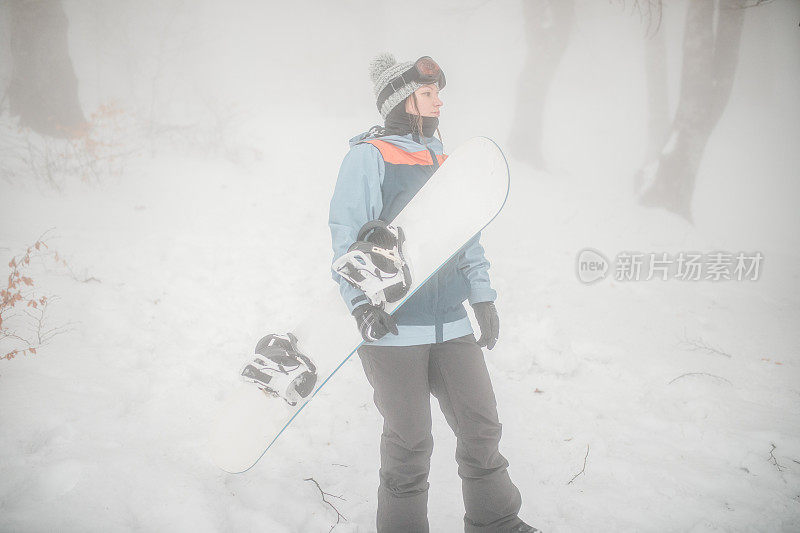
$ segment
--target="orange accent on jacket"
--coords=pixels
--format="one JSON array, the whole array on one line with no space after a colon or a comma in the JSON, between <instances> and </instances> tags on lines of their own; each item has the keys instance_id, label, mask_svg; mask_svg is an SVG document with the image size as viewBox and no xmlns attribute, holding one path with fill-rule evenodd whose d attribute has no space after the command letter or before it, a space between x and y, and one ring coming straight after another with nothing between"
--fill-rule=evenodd
<instances>
[{"instance_id":1,"label":"orange accent on jacket","mask_svg":"<svg viewBox=\"0 0 800 533\"><path fill-rule=\"evenodd\" d=\"M363 141L372 144L378 148L385 162L393 164L420 165L431 165L433 164L430 152L427 150L423 150L416 152L407 152L401 148L385 141L375 139L373 140ZM446 160L447 155L437 155L438 164L440 165Z\"/></svg>"}]
</instances>

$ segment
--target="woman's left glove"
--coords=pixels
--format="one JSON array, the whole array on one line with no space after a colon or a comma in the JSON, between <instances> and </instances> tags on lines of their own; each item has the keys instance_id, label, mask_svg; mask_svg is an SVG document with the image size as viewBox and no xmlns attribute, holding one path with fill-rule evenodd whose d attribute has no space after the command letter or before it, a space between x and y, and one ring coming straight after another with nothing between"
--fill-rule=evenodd
<instances>
[{"instance_id":1,"label":"woman's left glove","mask_svg":"<svg viewBox=\"0 0 800 533\"><path fill-rule=\"evenodd\" d=\"M397 323L394 317L386 312L383 308L369 304L364 304L353 310L352 314L355 318L360 332L363 338L367 342L372 342L378 340L389 333L398 335Z\"/></svg>"},{"instance_id":2,"label":"woman's left glove","mask_svg":"<svg viewBox=\"0 0 800 533\"><path fill-rule=\"evenodd\" d=\"M485 346L489 350L493 349L499 337L499 318L495 306L493 302L479 302L472 306L481 331L481 336L477 344L482 347Z\"/></svg>"}]
</instances>

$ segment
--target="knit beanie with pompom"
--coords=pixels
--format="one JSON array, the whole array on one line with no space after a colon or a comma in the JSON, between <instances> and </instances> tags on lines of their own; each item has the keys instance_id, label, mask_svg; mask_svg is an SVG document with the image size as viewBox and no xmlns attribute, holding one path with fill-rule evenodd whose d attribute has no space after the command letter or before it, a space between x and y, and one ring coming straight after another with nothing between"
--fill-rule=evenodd
<instances>
[{"instance_id":1,"label":"knit beanie with pompom","mask_svg":"<svg viewBox=\"0 0 800 533\"><path fill-rule=\"evenodd\" d=\"M410 61L398 63L392 54L388 53L382 53L374 58L370 64L370 76L374 86L374 92L377 105L377 99L382 92L393 79L413 67L415 61ZM404 100L423 85L416 81L411 81L399 86L396 82L393 87L394 92L384 101L379 110L383 119L385 119L392 109Z\"/></svg>"}]
</instances>

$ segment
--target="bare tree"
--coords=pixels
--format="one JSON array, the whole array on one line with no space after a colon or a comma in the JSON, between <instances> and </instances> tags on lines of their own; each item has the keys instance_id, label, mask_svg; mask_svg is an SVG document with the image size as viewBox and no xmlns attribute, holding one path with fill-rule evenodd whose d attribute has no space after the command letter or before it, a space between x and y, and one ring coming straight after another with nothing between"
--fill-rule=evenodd
<instances>
[{"instance_id":1,"label":"bare tree","mask_svg":"<svg viewBox=\"0 0 800 533\"><path fill-rule=\"evenodd\" d=\"M85 120L78 98L77 80L69 54L67 34L68 20L59 0L41 0L35 1L11 0L9 7L11 27L11 55L13 67L8 94L11 115L19 116L19 125L51 137L68 138L78 134Z\"/></svg>"},{"instance_id":2,"label":"bare tree","mask_svg":"<svg viewBox=\"0 0 800 533\"><path fill-rule=\"evenodd\" d=\"M660 152L666 141L670 126L670 121L666 57L666 45L663 31L657 31L652 35L647 37L645 49L646 84L648 97L647 120L647 144L644 161L648 163L658 158Z\"/></svg>"},{"instance_id":3,"label":"bare tree","mask_svg":"<svg viewBox=\"0 0 800 533\"><path fill-rule=\"evenodd\" d=\"M540 168L545 167L542 152L543 130L543 113L548 92L556 71L567 45L574 18L574 0L523 0L523 6L527 53L525 63L519 79L515 121L512 127L510 150L518 159L527 161Z\"/></svg>"},{"instance_id":4,"label":"bare tree","mask_svg":"<svg viewBox=\"0 0 800 533\"><path fill-rule=\"evenodd\" d=\"M646 23L646 36L658 34L661 25L663 8L662 4L662 0L632 0L631 5L631 9L639 14L641 22ZM622 7L627 7L625 0L621 0Z\"/></svg>"},{"instance_id":5,"label":"bare tree","mask_svg":"<svg viewBox=\"0 0 800 533\"><path fill-rule=\"evenodd\" d=\"M727 104L731 90L738 60L741 31L745 12L743 0L689 1L684 33L682 74L678 107L666 141L656 160L639 171L635 179L640 205L661 207L679 215L692 222L691 205L697 173L706 144Z\"/></svg>"}]
</instances>

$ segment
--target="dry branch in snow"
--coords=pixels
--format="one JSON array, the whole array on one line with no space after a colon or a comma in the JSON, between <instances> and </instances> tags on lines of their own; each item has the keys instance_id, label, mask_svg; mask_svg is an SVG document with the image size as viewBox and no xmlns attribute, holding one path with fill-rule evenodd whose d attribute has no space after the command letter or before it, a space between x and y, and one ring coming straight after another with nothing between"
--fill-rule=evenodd
<instances>
[{"instance_id":1,"label":"dry branch in snow","mask_svg":"<svg viewBox=\"0 0 800 533\"><path fill-rule=\"evenodd\" d=\"M775 446L774 443L769 443L771 444L771 448L769 452L769 460L776 468L779 472L783 471L786 467L778 463L776 458L773 453L773 452L776 448L776 444Z\"/></svg>"},{"instance_id":2,"label":"dry branch in snow","mask_svg":"<svg viewBox=\"0 0 800 533\"><path fill-rule=\"evenodd\" d=\"M587 448L586 453L584 459L583 467L580 472L579 472L567 483L568 485L572 483L578 476L585 473L585 469L589 451L589 446L587 443Z\"/></svg>"},{"instance_id":3,"label":"dry branch in snow","mask_svg":"<svg viewBox=\"0 0 800 533\"><path fill-rule=\"evenodd\" d=\"M693 339L687 338L685 328L684 331L684 337L680 341L678 345L690 351L703 351L707 353L720 355L731 358L731 355L706 343L701 336Z\"/></svg>"},{"instance_id":4,"label":"dry branch in snow","mask_svg":"<svg viewBox=\"0 0 800 533\"><path fill-rule=\"evenodd\" d=\"M326 499L326 496L330 496L336 498L344 500L344 498L340 496L336 496L326 492L322 490L318 482L313 478L307 478L303 481L312 481L317 487L321 493L323 502L330 506L337 514L337 519L336 523L332 526L329 532L331 531L339 524L340 520L348 521L331 502Z\"/></svg>"},{"instance_id":5,"label":"dry branch in snow","mask_svg":"<svg viewBox=\"0 0 800 533\"><path fill-rule=\"evenodd\" d=\"M704 375L718 379L724 381L729 384L732 383L728 380L719 376L708 373L700 372L695 372L693 373L686 373L679 376L670 381L668 384L671 384L680 379L687 376L700 375Z\"/></svg>"}]
</instances>

